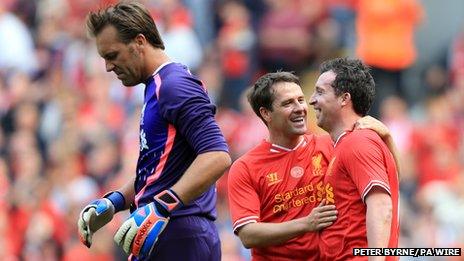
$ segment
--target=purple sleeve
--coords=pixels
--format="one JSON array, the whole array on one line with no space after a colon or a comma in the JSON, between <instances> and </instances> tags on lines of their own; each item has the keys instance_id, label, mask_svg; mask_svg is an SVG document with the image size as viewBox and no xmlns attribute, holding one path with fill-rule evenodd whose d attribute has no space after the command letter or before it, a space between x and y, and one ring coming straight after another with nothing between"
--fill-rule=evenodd
<instances>
[{"instance_id":1,"label":"purple sleeve","mask_svg":"<svg viewBox=\"0 0 464 261\"><path fill-rule=\"evenodd\" d=\"M162 116L175 126L176 130L182 134L197 154L199 154L210 151L224 151L228 152L228 146L214 118L215 110L215 106L211 103L207 94L203 88L201 82L192 77L182 76L178 77L171 77L163 81L160 87L159 96L159 105Z\"/></svg>"}]
</instances>

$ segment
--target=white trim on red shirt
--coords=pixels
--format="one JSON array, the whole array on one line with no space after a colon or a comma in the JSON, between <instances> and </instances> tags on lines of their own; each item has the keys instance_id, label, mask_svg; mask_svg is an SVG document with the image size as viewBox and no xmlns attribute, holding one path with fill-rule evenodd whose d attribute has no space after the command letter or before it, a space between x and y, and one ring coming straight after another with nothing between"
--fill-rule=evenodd
<instances>
[{"instance_id":1,"label":"white trim on red shirt","mask_svg":"<svg viewBox=\"0 0 464 261\"><path fill-rule=\"evenodd\" d=\"M303 136L303 139L292 149L288 148L275 144L271 144L270 152L276 152L274 153L285 151L283 152L288 152L297 150L300 147L302 147L306 145L307 143L305 138Z\"/></svg>"},{"instance_id":2,"label":"white trim on red shirt","mask_svg":"<svg viewBox=\"0 0 464 261\"><path fill-rule=\"evenodd\" d=\"M235 233L237 229L247 224L252 223L257 223L259 218L258 216L250 216L242 218L241 218L236 221L233 225L233 230Z\"/></svg>"},{"instance_id":3,"label":"white trim on red shirt","mask_svg":"<svg viewBox=\"0 0 464 261\"><path fill-rule=\"evenodd\" d=\"M363 203L365 203L365 198L371 189L375 186L379 186L386 190L388 193L388 194L392 195L391 194L390 190L389 185L382 181L378 180L371 180L367 186L365 188L362 194L361 200L362 198Z\"/></svg>"}]
</instances>

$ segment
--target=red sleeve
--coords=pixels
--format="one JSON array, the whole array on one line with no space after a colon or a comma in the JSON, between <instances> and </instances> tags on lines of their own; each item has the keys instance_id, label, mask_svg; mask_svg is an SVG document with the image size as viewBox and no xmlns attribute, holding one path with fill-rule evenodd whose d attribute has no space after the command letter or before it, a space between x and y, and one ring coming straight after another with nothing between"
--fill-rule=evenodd
<instances>
[{"instance_id":1,"label":"red sleeve","mask_svg":"<svg viewBox=\"0 0 464 261\"><path fill-rule=\"evenodd\" d=\"M390 194L390 188L385 159L385 152L382 148L383 143L377 134L368 132L356 132L351 135L357 135L352 138L348 144L345 144L342 156L347 172L351 177L364 203L366 196L373 186L379 186L386 190Z\"/></svg>"},{"instance_id":2,"label":"red sleeve","mask_svg":"<svg viewBox=\"0 0 464 261\"><path fill-rule=\"evenodd\" d=\"M231 217L233 224L233 230L235 234L239 228L246 224L258 222L260 215L260 201L257 193L254 187L247 165L243 161L239 159L230 168L228 180L228 188L229 206Z\"/></svg>"}]
</instances>

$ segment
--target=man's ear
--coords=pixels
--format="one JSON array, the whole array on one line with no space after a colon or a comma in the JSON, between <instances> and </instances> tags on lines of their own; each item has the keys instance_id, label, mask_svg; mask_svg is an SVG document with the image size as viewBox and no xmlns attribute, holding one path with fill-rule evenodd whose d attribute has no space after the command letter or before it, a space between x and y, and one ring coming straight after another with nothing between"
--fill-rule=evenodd
<instances>
[{"instance_id":1,"label":"man's ear","mask_svg":"<svg viewBox=\"0 0 464 261\"><path fill-rule=\"evenodd\" d=\"M271 120L271 111L266 108L262 107L261 106L259 110L261 117L266 121L264 122L269 123Z\"/></svg>"},{"instance_id":2,"label":"man's ear","mask_svg":"<svg viewBox=\"0 0 464 261\"><path fill-rule=\"evenodd\" d=\"M147 41L146 37L142 34L138 34L134 39L135 45L136 43L137 48L141 48L145 46L144 45L148 42Z\"/></svg>"},{"instance_id":3,"label":"man's ear","mask_svg":"<svg viewBox=\"0 0 464 261\"><path fill-rule=\"evenodd\" d=\"M339 97L341 101L341 105L344 106L351 102L351 94L346 92L347 93L344 93Z\"/></svg>"}]
</instances>

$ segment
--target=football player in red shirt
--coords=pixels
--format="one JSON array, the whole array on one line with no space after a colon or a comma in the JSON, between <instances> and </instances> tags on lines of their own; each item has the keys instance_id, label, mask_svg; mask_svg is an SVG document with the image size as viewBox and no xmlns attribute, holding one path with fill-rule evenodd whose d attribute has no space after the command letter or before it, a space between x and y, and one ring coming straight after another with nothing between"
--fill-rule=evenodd
<instances>
[{"instance_id":1,"label":"football player in red shirt","mask_svg":"<svg viewBox=\"0 0 464 261\"><path fill-rule=\"evenodd\" d=\"M321 65L321 74L317 81L315 90L310 99L310 104L314 107L318 126L327 131L334 142L334 152L324 179L324 183L330 193L326 193L326 200L336 205L338 212L338 218L333 225L322 231L320 235L321 260L345 260L350 259L367 260L367 257L353 257L353 248L376 248L397 247L399 232L398 209L398 199L399 187L397 170L394 157L379 136L373 130L353 130L353 126L357 120L366 115L372 103L375 93L375 83L367 67L358 59L337 58L326 62ZM385 260L383 256L377 260ZM391 261L397 257L389 257Z\"/></svg>"}]
</instances>

